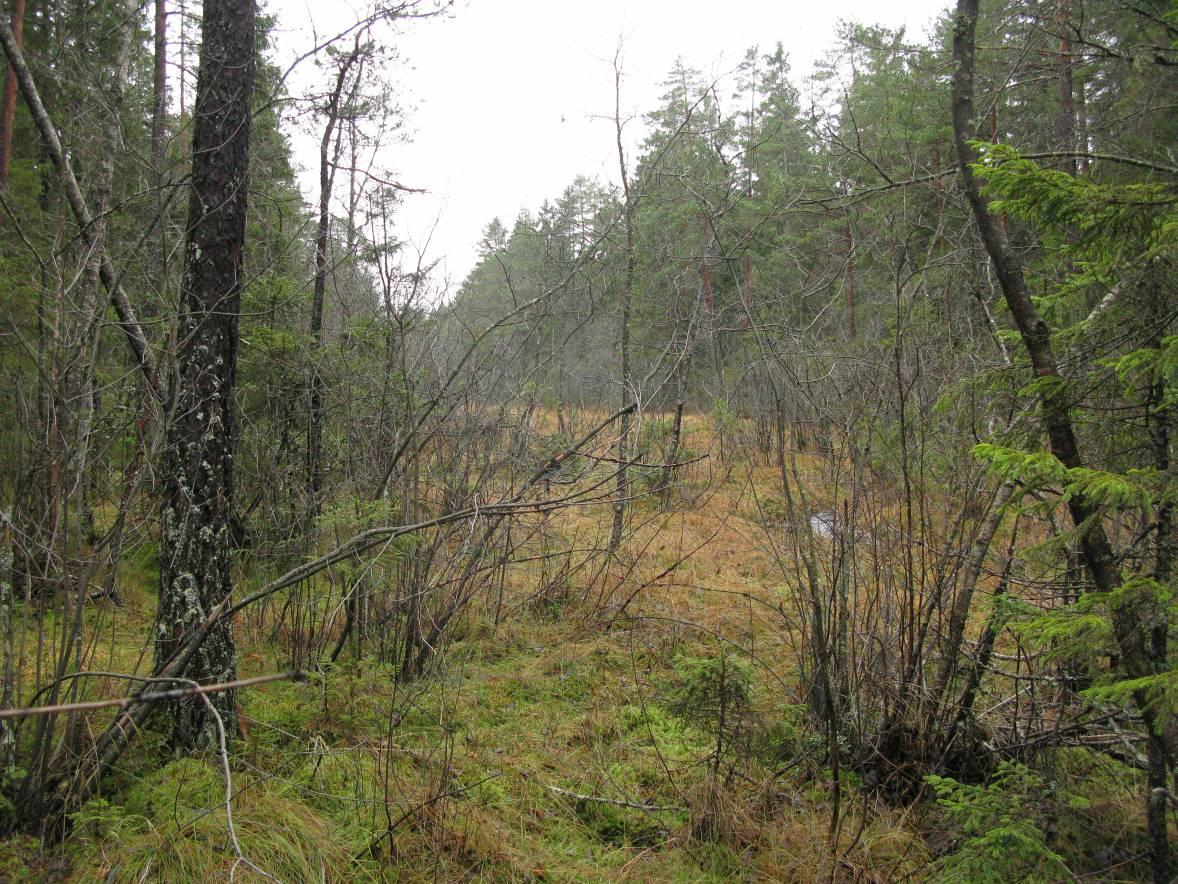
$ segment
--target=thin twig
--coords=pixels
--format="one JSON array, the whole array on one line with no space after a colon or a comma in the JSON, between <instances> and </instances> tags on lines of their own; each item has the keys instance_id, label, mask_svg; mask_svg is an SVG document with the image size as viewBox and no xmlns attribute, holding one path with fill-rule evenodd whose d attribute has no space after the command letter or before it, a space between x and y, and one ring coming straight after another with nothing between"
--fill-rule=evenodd
<instances>
[{"instance_id":1,"label":"thin twig","mask_svg":"<svg viewBox=\"0 0 1178 884\"><path fill-rule=\"evenodd\" d=\"M240 864L245 864L267 880L275 881L279 880L259 867L244 856L233 821L231 804L234 796L228 753L226 732L222 717L209 698L207 690L201 691L201 687L192 681L190 685L193 693L200 696L215 721L218 733L219 751L225 785L225 808L227 828L230 840L237 858L230 870L229 878L230 882L234 880L237 868ZM221 689L228 688L222 684ZM268 680L275 680L271 676ZM252 682L257 683L256 679Z\"/></svg>"}]
</instances>

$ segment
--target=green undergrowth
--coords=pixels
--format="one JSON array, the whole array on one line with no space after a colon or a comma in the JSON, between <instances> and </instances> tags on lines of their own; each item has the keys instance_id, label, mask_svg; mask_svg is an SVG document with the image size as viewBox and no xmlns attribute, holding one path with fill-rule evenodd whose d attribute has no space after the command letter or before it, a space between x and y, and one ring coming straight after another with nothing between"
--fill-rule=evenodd
<instances>
[{"instance_id":1,"label":"green undergrowth","mask_svg":"<svg viewBox=\"0 0 1178 884\"><path fill-rule=\"evenodd\" d=\"M712 823L725 812L724 768L713 764L716 736L705 713L683 707L684 696L706 708L709 646L644 644L625 632L571 636L549 621L510 622L496 629L476 619L463 627L435 672L415 682L398 684L392 668L372 658L345 659L302 684L274 682L238 693L242 733L230 752L233 840L225 807L225 776L219 756L211 751L179 759L167 756L161 735L147 727L98 796L72 814L70 834L62 847L40 849L33 839L11 839L0 854L3 878L44 877L83 881L196 881L261 879L254 866L284 881L445 880L607 880L629 875L649 880L696 881L771 874L790 842L767 836L763 825L721 832ZM798 741L791 716L777 709L767 763ZM250 647L242 657L262 669L278 652ZM750 693L741 700L747 706L763 694L750 671L737 667ZM777 792L798 792L782 780Z\"/></svg>"},{"instance_id":2,"label":"green undergrowth","mask_svg":"<svg viewBox=\"0 0 1178 884\"><path fill-rule=\"evenodd\" d=\"M944 804L912 815L867 801L851 771L842 776L844 817L832 852L828 829L831 783L820 736L807 727L806 709L784 701L782 685L738 655L703 638L663 637L634 631L580 631L545 619L513 620L495 628L477 617L462 625L438 666L422 680L398 683L394 668L371 657L341 660L302 683L277 682L241 691L238 697L242 734L229 753L234 841L225 809L225 776L215 751L178 759L167 755L162 735L148 726L97 797L75 811L65 845L42 850L33 838L13 838L0 847L0 880L168 881L262 880L257 868L284 881L472 880L519 881L653 880L657 881L808 880L820 869L869 870L885 879L940 877L985 866L985 851L1009 836L1026 848L1027 868L1050 875L1052 868L1115 863L1140 843L1140 814L1132 811L1137 785L1120 765L1093 765L1090 754L1061 752L1052 758L1056 780L1089 784L1050 803L1026 803L1044 812L1022 828L1006 826L1002 811L1028 789L1018 777L975 788L943 783ZM250 647L241 655L258 672L282 658L280 648ZM1099 841L1109 818L1125 819L1123 837ZM993 813L966 814L969 806L992 807ZM1095 848L1109 855L1082 856Z\"/></svg>"}]
</instances>

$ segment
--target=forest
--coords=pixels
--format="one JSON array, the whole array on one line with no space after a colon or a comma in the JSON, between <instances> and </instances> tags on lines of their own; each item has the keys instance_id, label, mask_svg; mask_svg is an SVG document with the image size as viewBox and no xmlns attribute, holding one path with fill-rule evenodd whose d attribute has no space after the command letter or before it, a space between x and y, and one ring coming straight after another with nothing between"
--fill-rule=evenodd
<instances>
[{"instance_id":1,"label":"forest","mask_svg":"<svg viewBox=\"0 0 1178 884\"><path fill-rule=\"evenodd\" d=\"M1178 4L1171 0L954 0L925 36L845 21L812 71L797 70L773 33L719 80L683 59L665 73L657 105L627 119L624 50L612 59L609 176L581 176L514 220L488 220L473 271L447 288L433 257L398 239L398 217L415 194L386 159L408 120L395 95L393 57L429 19L464 14L447 0L385 0L322 29L292 66L279 61L277 13L251 0L9 0L0 15L5 72L0 131L0 880L127 882L444 880L1171 881L1176 877L1178 678L1168 624L1178 580L1178 467Z\"/></svg>"}]
</instances>

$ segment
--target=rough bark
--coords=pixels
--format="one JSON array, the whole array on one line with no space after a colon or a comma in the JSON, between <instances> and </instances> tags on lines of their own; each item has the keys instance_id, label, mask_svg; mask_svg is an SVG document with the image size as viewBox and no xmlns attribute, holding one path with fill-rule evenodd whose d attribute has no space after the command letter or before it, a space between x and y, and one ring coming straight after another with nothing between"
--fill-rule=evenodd
<instances>
[{"instance_id":1,"label":"rough bark","mask_svg":"<svg viewBox=\"0 0 1178 884\"><path fill-rule=\"evenodd\" d=\"M230 560L233 496L234 386L245 230L252 90L255 64L255 10L253 2L206 0L194 117L193 165L179 321L176 378L162 471L161 577L155 653L157 672L231 592ZM220 621L198 649L185 675L199 681L226 681L235 678L235 649L229 621ZM212 720L203 701L190 699L171 704L171 741L176 748L190 748L212 733ZM212 700L228 727L233 728L234 696L228 691Z\"/></svg>"}]
</instances>

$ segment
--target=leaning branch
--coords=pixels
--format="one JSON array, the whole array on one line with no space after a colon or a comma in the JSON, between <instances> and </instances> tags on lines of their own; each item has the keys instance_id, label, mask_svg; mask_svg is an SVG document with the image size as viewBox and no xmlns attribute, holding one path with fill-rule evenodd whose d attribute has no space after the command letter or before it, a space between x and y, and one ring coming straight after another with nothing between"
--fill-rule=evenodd
<instances>
[{"instance_id":1,"label":"leaning branch","mask_svg":"<svg viewBox=\"0 0 1178 884\"><path fill-rule=\"evenodd\" d=\"M1170 166L1150 161L1142 158L1084 151L1064 150L1044 152L1020 154L1020 158L1030 160L1053 159L1079 159L1123 165L1144 169L1174 177L1178 177L1178 167Z\"/></svg>"},{"instance_id":2,"label":"leaning branch","mask_svg":"<svg viewBox=\"0 0 1178 884\"><path fill-rule=\"evenodd\" d=\"M42 102L34 80L7 20L0 15L0 41L34 122L45 144L46 149L62 180L67 199L78 223L83 241L100 255L99 276L111 299L118 317L118 323L127 339L148 388L157 400L162 398L162 392L158 384L154 360L143 331L121 286L116 271L102 248L93 220L58 134Z\"/></svg>"}]
</instances>

